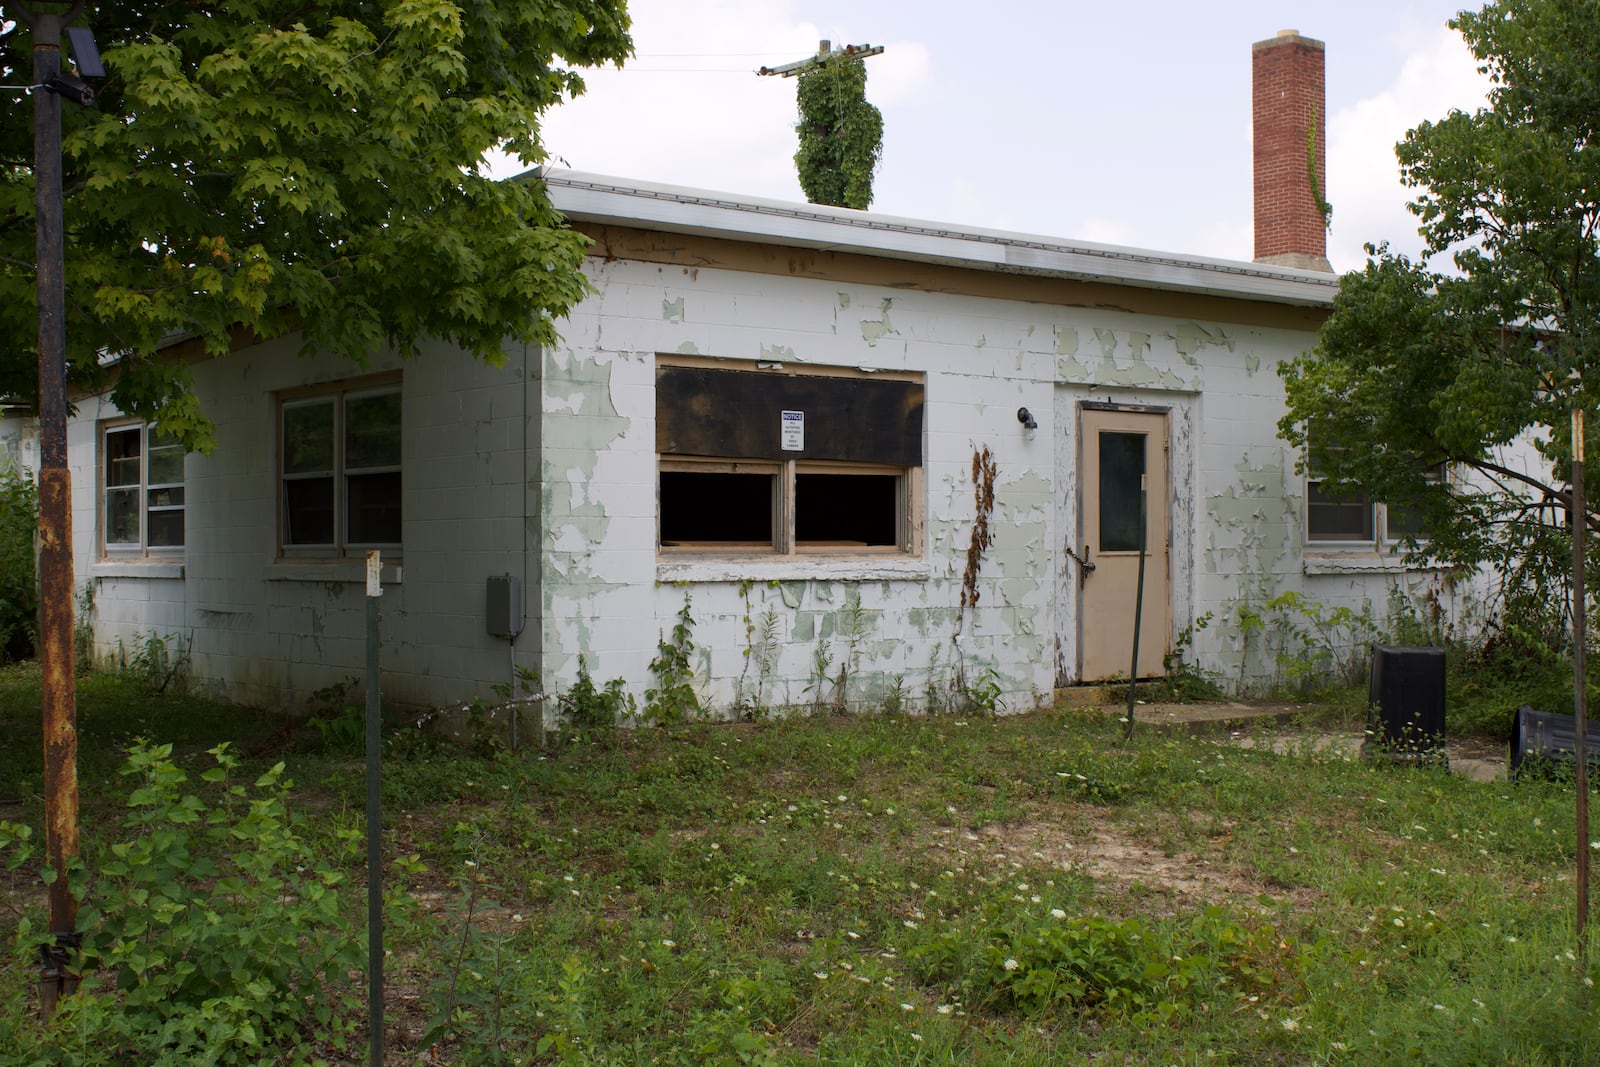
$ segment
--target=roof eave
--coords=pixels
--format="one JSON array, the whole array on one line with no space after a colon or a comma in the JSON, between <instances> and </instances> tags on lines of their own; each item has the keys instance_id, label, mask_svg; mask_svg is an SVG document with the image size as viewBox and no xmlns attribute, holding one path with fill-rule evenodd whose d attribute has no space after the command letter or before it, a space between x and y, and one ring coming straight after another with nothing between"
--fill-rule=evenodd
<instances>
[{"instance_id":1,"label":"roof eave","mask_svg":"<svg viewBox=\"0 0 1600 1067\"><path fill-rule=\"evenodd\" d=\"M1053 277L1309 307L1329 306L1338 288L1337 276L1292 268L1163 253L1003 231L969 228L846 209L745 197L548 168L525 177L543 177L554 205L570 220L732 240L739 240L1008 273Z\"/></svg>"}]
</instances>

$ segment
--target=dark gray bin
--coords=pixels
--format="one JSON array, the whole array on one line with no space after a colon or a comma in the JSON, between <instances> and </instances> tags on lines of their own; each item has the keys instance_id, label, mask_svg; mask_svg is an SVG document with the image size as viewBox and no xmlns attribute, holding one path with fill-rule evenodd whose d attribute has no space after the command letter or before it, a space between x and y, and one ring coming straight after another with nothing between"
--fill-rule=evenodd
<instances>
[{"instance_id":1,"label":"dark gray bin","mask_svg":"<svg viewBox=\"0 0 1600 1067\"><path fill-rule=\"evenodd\" d=\"M1509 754L1509 773L1513 778L1525 773L1553 773L1559 768L1573 769L1576 764L1576 721L1574 716L1540 711L1524 704L1514 712ZM1595 748L1596 739L1591 722L1586 739L1586 754L1591 774L1600 774L1600 755Z\"/></svg>"},{"instance_id":2,"label":"dark gray bin","mask_svg":"<svg viewBox=\"0 0 1600 1067\"><path fill-rule=\"evenodd\" d=\"M1367 738L1362 750L1364 757L1409 762L1447 762L1445 743L1445 651L1440 647L1373 645L1369 679Z\"/></svg>"}]
</instances>

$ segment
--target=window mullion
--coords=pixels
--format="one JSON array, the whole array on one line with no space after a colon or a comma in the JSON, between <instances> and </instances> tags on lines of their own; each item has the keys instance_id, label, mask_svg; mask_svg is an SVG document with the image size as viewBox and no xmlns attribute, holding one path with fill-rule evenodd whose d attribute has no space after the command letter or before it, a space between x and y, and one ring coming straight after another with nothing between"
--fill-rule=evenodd
<instances>
[{"instance_id":1,"label":"window mullion","mask_svg":"<svg viewBox=\"0 0 1600 1067\"><path fill-rule=\"evenodd\" d=\"M796 551L795 542L795 495L797 463L793 458L783 461L780 476L779 511L774 528L779 542L774 546L780 555L791 555Z\"/></svg>"},{"instance_id":2,"label":"window mullion","mask_svg":"<svg viewBox=\"0 0 1600 1067\"><path fill-rule=\"evenodd\" d=\"M345 432L347 396L341 393L334 404L333 475L334 490L333 494L335 555L343 559L346 553L347 532L346 524L348 485L345 467Z\"/></svg>"},{"instance_id":3,"label":"window mullion","mask_svg":"<svg viewBox=\"0 0 1600 1067\"><path fill-rule=\"evenodd\" d=\"M140 466L138 500L138 528L139 546L141 554L147 553L149 547L148 524L149 461L150 449L150 427L147 423L138 430L141 441L139 462Z\"/></svg>"}]
</instances>

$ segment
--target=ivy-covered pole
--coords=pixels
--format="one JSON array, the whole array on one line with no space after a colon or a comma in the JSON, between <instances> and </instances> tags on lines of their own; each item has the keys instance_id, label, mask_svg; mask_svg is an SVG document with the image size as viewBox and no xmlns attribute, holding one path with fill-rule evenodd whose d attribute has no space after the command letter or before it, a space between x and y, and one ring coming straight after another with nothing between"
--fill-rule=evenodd
<instances>
[{"instance_id":1,"label":"ivy-covered pole","mask_svg":"<svg viewBox=\"0 0 1600 1067\"><path fill-rule=\"evenodd\" d=\"M882 113L865 98L866 58L884 52L882 46L850 45L835 53L829 41L823 40L815 56L773 68L763 67L756 73L798 78L797 96L799 117L796 129L800 145L794 157L802 190L810 203L865 210L872 201L872 180L882 156Z\"/></svg>"}]
</instances>

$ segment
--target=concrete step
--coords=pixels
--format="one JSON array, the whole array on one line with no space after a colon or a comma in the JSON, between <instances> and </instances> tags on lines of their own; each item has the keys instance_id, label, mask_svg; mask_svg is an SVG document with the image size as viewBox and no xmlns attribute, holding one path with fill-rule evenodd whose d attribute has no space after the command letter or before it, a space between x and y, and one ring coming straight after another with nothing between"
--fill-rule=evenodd
<instances>
[{"instance_id":1,"label":"concrete step","mask_svg":"<svg viewBox=\"0 0 1600 1067\"><path fill-rule=\"evenodd\" d=\"M1077 708L1098 707L1114 703L1117 687L1106 685L1084 685L1054 689L1055 707L1062 708Z\"/></svg>"}]
</instances>

